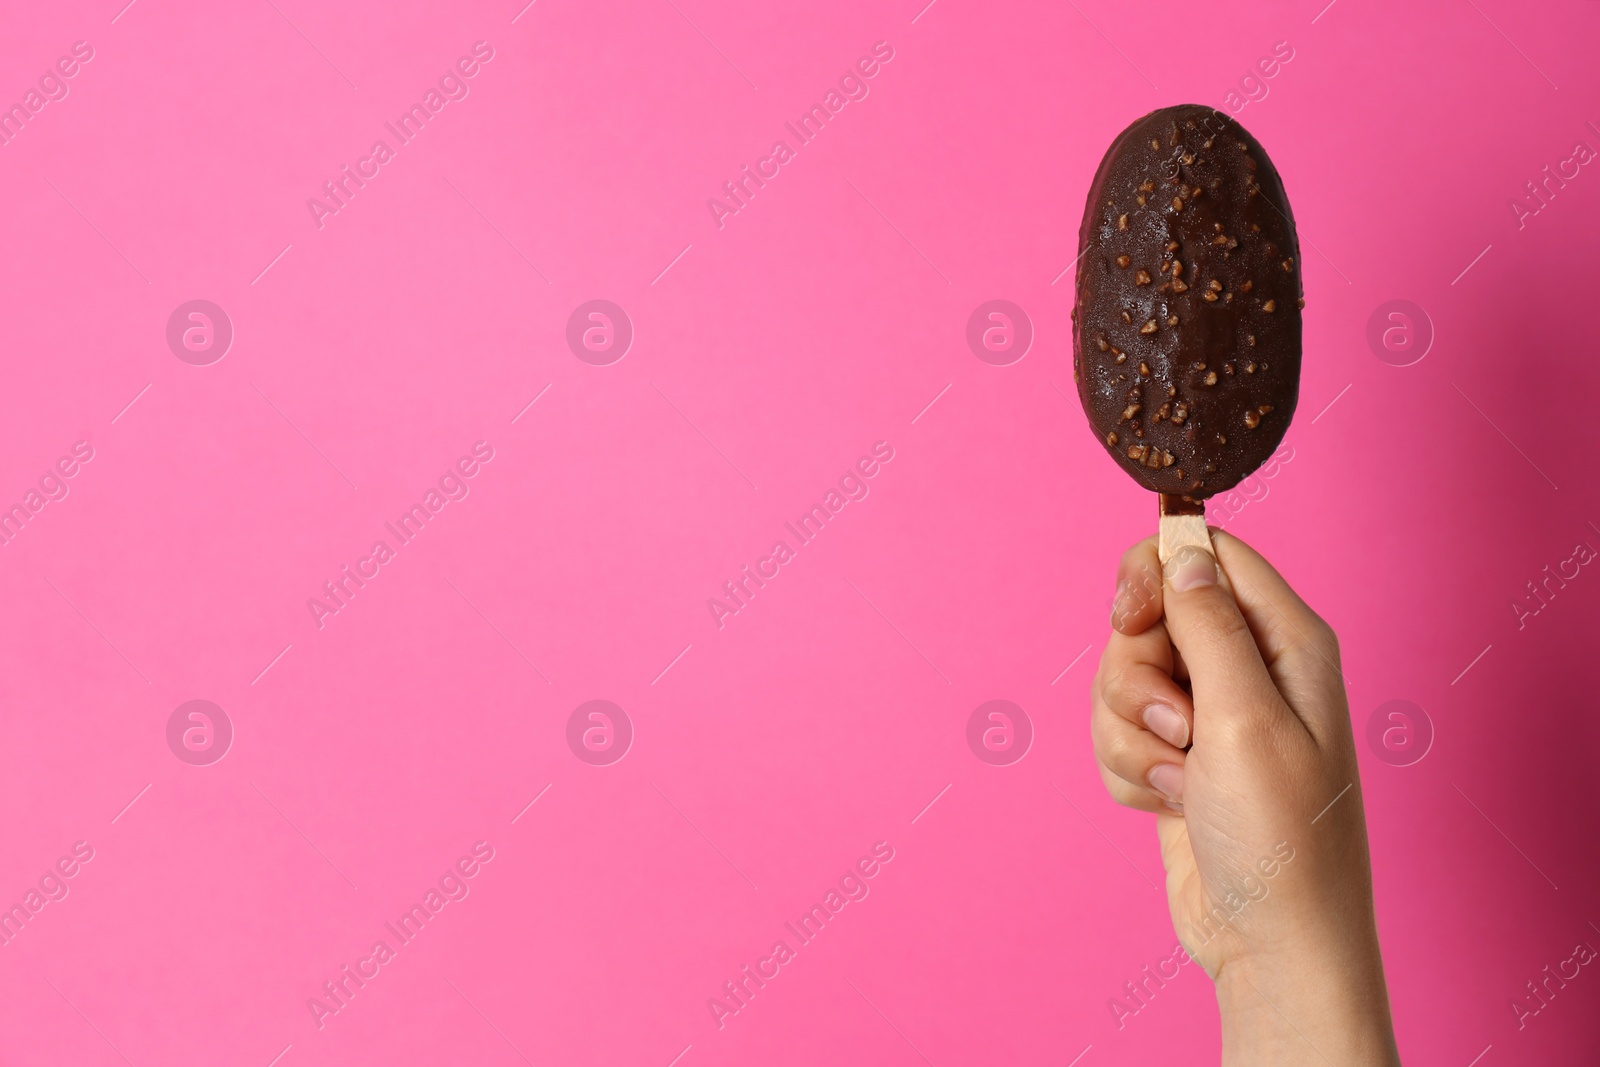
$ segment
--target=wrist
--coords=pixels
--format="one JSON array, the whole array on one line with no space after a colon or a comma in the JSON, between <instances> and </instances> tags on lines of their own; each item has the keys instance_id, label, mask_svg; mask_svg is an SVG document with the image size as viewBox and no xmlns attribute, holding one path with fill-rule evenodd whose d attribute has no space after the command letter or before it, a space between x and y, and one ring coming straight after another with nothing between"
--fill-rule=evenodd
<instances>
[{"instance_id":1,"label":"wrist","mask_svg":"<svg viewBox=\"0 0 1600 1067\"><path fill-rule=\"evenodd\" d=\"M1214 979L1222 1027L1224 1067L1252 1067L1293 1062L1399 1066L1377 937L1356 937L1333 945L1305 946L1269 958L1246 955L1226 961Z\"/></svg>"}]
</instances>

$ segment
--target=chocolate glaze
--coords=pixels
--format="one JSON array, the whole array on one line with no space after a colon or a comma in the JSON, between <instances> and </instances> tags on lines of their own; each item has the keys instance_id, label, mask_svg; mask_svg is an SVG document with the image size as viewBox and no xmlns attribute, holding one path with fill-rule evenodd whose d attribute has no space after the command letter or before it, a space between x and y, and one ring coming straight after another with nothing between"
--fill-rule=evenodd
<instances>
[{"instance_id":1,"label":"chocolate glaze","mask_svg":"<svg viewBox=\"0 0 1600 1067\"><path fill-rule=\"evenodd\" d=\"M1234 486L1264 462L1280 444L1297 403L1301 358L1301 286L1299 250L1293 218L1279 175L1259 143L1232 118L1200 104L1156 110L1128 127L1107 151L1092 184L1080 232L1073 333L1074 375L1082 404L1103 447L1142 485L1156 492L1203 499Z\"/></svg>"}]
</instances>

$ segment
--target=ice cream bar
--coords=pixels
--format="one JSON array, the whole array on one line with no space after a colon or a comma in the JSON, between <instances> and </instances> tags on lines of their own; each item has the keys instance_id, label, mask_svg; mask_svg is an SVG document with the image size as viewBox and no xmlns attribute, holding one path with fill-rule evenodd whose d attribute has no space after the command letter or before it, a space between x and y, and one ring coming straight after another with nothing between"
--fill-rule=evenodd
<instances>
[{"instance_id":1,"label":"ice cream bar","mask_svg":"<svg viewBox=\"0 0 1600 1067\"><path fill-rule=\"evenodd\" d=\"M1092 183L1080 231L1074 314L1074 375L1083 407L1103 447L1140 485L1163 495L1162 514L1203 514L1203 499L1235 486L1275 452L1296 409L1301 361L1301 261L1292 213L1276 169L1258 142L1232 118L1204 105L1181 105L1152 112L1125 129L1106 153Z\"/></svg>"}]
</instances>

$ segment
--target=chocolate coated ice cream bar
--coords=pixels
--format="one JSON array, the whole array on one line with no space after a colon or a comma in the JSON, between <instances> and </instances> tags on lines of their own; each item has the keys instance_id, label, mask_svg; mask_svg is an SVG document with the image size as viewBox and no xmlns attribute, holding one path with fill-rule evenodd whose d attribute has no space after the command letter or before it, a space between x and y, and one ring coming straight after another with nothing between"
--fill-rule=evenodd
<instances>
[{"instance_id":1,"label":"chocolate coated ice cream bar","mask_svg":"<svg viewBox=\"0 0 1600 1067\"><path fill-rule=\"evenodd\" d=\"M1143 487L1194 504L1238 484L1275 452L1296 408L1301 362L1301 265L1294 220L1279 174L1261 146L1237 121L1207 106L1181 105L1155 111L1132 124L1112 143L1094 178L1080 232L1074 317L1074 374L1082 404L1103 447Z\"/></svg>"}]
</instances>

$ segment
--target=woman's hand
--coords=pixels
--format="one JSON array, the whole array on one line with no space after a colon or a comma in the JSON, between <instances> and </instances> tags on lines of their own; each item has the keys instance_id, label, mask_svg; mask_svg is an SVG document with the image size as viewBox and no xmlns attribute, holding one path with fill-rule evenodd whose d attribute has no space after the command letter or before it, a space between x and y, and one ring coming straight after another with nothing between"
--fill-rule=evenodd
<instances>
[{"instance_id":1,"label":"woman's hand","mask_svg":"<svg viewBox=\"0 0 1600 1067\"><path fill-rule=\"evenodd\" d=\"M1397 1064L1377 939L1362 799L1336 636L1261 556L1231 535L1213 530L1217 559L1196 548L1183 549L1161 568L1153 539L1132 546L1121 563L1112 632L1093 686L1092 734L1102 777L1117 802L1156 813L1172 920L1183 947L1215 981L1223 1013L1224 1063Z\"/></svg>"}]
</instances>

